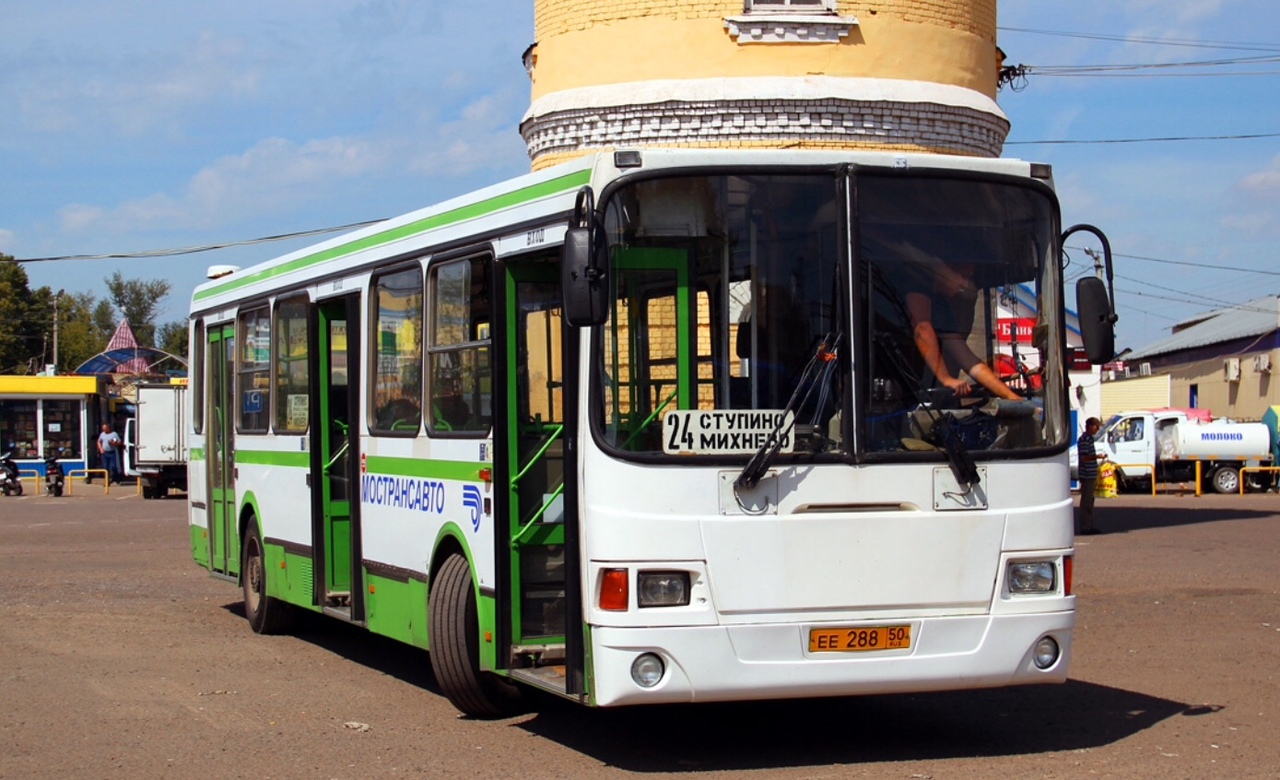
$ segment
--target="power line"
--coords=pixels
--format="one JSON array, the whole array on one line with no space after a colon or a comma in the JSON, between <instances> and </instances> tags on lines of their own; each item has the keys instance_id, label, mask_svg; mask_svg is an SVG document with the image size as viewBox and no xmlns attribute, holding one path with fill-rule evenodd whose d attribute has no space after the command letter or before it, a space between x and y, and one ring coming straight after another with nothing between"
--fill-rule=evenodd
<instances>
[{"instance_id":1,"label":"power line","mask_svg":"<svg viewBox=\"0 0 1280 780\"><path fill-rule=\"evenodd\" d=\"M1222 58L1210 60L1160 63L1138 63L1103 65L1025 65L1027 74L1044 75L1073 75L1077 74L1148 70L1163 70L1177 68L1198 68L1280 63L1280 56L1274 55L1253 57Z\"/></svg>"},{"instance_id":2,"label":"power line","mask_svg":"<svg viewBox=\"0 0 1280 780\"><path fill-rule=\"evenodd\" d=\"M375 224L383 220L370 220L338 226L315 229L252 239L180 248L121 253L69 255L29 258L15 258L13 262L20 263L32 263L43 262L124 259L138 259L159 258L201 253L240 246L256 245L304 237L351 230Z\"/></svg>"},{"instance_id":3,"label":"power line","mask_svg":"<svg viewBox=\"0 0 1280 780\"><path fill-rule=\"evenodd\" d=\"M1241 272L1272 276L1280 276L1280 271L1237 267L1215 264L1197 263L1185 261L1172 260L1127 254L1113 253L1113 256L1158 263L1208 269Z\"/></svg>"},{"instance_id":4,"label":"power line","mask_svg":"<svg viewBox=\"0 0 1280 780\"><path fill-rule=\"evenodd\" d=\"M1217 135L1207 136L1176 136L1110 139L1065 139L1014 141L1006 141L1004 146L1017 145L1069 145L1154 143L1167 142L1249 140L1280 137L1280 133L1257 133L1252 134Z\"/></svg>"},{"instance_id":5,"label":"power line","mask_svg":"<svg viewBox=\"0 0 1280 780\"><path fill-rule=\"evenodd\" d=\"M1272 44L1215 41L1200 41L1189 39L1160 38L1126 35L1112 35L1092 33L1044 30L1003 26L996 28L1000 31L1059 37L1127 43L1134 43L1180 47L1248 51L1280 52L1280 45Z\"/></svg>"}]
</instances>

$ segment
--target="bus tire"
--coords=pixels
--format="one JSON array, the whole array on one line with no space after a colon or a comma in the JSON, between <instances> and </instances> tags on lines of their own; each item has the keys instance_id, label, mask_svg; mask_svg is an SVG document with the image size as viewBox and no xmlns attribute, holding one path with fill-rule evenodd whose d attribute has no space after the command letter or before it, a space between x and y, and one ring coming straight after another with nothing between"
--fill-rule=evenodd
<instances>
[{"instance_id":1,"label":"bus tire","mask_svg":"<svg viewBox=\"0 0 1280 780\"><path fill-rule=\"evenodd\" d=\"M494 718L512 714L518 708L520 693L515 686L479 668L479 639L478 616L472 577L468 562L461 554L453 553L446 558L431 585L428 608L428 630L431 662L436 679L445 695L456 708L468 716Z\"/></svg>"},{"instance_id":2,"label":"bus tire","mask_svg":"<svg viewBox=\"0 0 1280 780\"><path fill-rule=\"evenodd\" d=\"M286 603L268 595L268 568L265 562L265 552L255 518L250 518L243 544L241 567L241 577L246 618L255 633L267 635L281 633L288 629L291 622L291 607Z\"/></svg>"},{"instance_id":3,"label":"bus tire","mask_svg":"<svg viewBox=\"0 0 1280 780\"><path fill-rule=\"evenodd\" d=\"M1211 480L1212 487L1218 494L1235 494L1239 492L1240 486L1240 475L1238 469L1231 466L1222 466L1213 473Z\"/></svg>"}]
</instances>

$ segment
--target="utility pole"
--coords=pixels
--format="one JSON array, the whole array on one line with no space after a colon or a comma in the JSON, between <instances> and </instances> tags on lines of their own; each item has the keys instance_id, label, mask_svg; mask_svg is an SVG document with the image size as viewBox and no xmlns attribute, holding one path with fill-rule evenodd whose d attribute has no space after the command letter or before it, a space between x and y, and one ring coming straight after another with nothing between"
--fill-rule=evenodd
<instances>
[{"instance_id":1,"label":"utility pole","mask_svg":"<svg viewBox=\"0 0 1280 780\"><path fill-rule=\"evenodd\" d=\"M1094 262L1095 270L1095 275L1100 279L1104 279L1104 268L1101 253L1094 249L1090 248L1085 248L1084 251Z\"/></svg>"},{"instance_id":2,"label":"utility pole","mask_svg":"<svg viewBox=\"0 0 1280 780\"><path fill-rule=\"evenodd\" d=\"M59 302L64 292L61 288L54 296L53 301L52 355L52 374L57 375L58 357L58 342L59 320Z\"/></svg>"}]
</instances>

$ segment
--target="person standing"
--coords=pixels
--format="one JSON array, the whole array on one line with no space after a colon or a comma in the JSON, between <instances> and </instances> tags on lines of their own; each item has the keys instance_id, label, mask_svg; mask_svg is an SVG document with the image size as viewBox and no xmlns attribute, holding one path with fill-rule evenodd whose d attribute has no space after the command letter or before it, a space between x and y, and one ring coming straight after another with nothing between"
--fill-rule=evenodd
<instances>
[{"instance_id":1,"label":"person standing","mask_svg":"<svg viewBox=\"0 0 1280 780\"><path fill-rule=\"evenodd\" d=\"M1098 460L1105 459L1106 455L1097 453L1095 437L1101 427L1100 418L1091 417L1086 420L1084 433L1077 439L1078 475L1080 499L1079 535L1095 535L1102 532L1095 526L1093 513L1095 500L1095 493L1098 476Z\"/></svg>"},{"instance_id":2,"label":"person standing","mask_svg":"<svg viewBox=\"0 0 1280 780\"><path fill-rule=\"evenodd\" d=\"M113 431L112 426L108 423L104 423L101 428L101 432L97 440L97 449L100 455L103 467L107 472L107 480L108 484L121 482L120 451L124 444L119 435Z\"/></svg>"}]
</instances>

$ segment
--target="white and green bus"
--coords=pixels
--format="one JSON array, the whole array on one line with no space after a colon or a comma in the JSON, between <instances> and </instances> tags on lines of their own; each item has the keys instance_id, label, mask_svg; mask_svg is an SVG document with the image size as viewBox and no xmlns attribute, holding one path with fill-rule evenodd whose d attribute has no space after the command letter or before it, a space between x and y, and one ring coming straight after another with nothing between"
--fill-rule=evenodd
<instances>
[{"instance_id":1,"label":"white and green bus","mask_svg":"<svg viewBox=\"0 0 1280 780\"><path fill-rule=\"evenodd\" d=\"M527 686L596 706L847 695L1063 682L1067 674L1075 615L1062 232L1048 167L1019 161L885 153L644 149L586 156L205 282L193 293L190 530L194 559L216 576L242 584L247 619L257 633L283 631L299 610L322 613L426 650L446 696L463 712L487 717L507 713ZM1114 309L1107 282L1089 276L1075 290L1086 346L1096 363L1112 356ZM1020 389L1015 397L969 384L998 365L1015 367L999 386ZM1035 319L1020 342L996 333L1014 305L1021 320ZM921 334L937 336L933 358Z\"/></svg>"}]
</instances>

